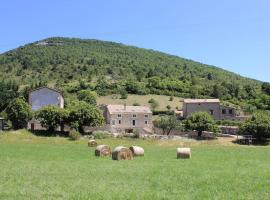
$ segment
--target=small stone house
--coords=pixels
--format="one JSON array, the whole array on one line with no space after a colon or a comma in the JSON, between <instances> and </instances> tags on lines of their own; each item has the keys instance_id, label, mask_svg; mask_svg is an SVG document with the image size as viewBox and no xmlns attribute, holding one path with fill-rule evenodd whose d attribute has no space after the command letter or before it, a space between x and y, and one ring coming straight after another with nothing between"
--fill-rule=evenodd
<instances>
[{"instance_id":1,"label":"small stone house","mask_svg":"<svg viewBox=\"0 0 270 200\"><path fill-rule=\"evenodd\" d=\"M29 96L29 103L31 107L32 111L36 111L41 108L48 105L52 105L57 106L61 108L64 108L64 100L63 96L60 91L47 87L41 87L30 91ZM45 128L41 126L40 122L34 119L32 119L32 120L28 122L28 129L35 130L46 130Z\"/></svg>"},{"instance_id":2,"label":"small stone house","mask_svg":"<svg viewBox=\"0 0 270 200\"><path fill-rule=\"evenodd\" d=\"M238 116L237 115L235 108L221 105L220 100L218 99L184 99L183 104L183 117L186 118L192 113L195 112L207 112L216 120L242 120L242 117Z\"/></svg>"},{"instance_id":3,"label":"small stone house","mask_svg":"<svg viewBox=\"0 0 270 200\"><path fill-rule=\"evenodd\" d=\"M109 127L109 131L114 132L127 132L125 133L133 132L134 129L139 129L140 132L151 133L152 131L153 126L152 121L152 112L149 107L143 106L137 106L115 105L107 105L105 111L105 115L107 126Z\"/></svg>"}]
</instances>

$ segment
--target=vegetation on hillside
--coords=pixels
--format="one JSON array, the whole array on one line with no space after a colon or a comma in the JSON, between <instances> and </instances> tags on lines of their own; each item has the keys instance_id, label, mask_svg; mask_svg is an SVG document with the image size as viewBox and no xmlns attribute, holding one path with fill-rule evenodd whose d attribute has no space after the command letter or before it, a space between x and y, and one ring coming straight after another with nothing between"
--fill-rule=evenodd
<instances>
[{"instance_id":1,"label":"vegetation on hillside","mask_svg":"<svg viewBox=\"0 0 270 200\"><path fill-rule=\"evenodd\" d=\"M251 112L257 109L265 109L270 110L269 84L242 77L236 74L211 66L174 56L151 50L143 49L111 42L107 42L95 40L72 39L68 38L50 38L35 42L5 53L0 55L0 93L1 97L0 106L0 112L4 108L10 100L21 95L26 97L29 90L36 87L45 85L54 86L62 90L66 98L76 98L78 92L82 90L89 90L96 91L97 95L120 94L126 99L126 93L135 94L160 94L172 96L196 98L219 98L240 106L245 110Z\"/></svg>"}]
</instances>

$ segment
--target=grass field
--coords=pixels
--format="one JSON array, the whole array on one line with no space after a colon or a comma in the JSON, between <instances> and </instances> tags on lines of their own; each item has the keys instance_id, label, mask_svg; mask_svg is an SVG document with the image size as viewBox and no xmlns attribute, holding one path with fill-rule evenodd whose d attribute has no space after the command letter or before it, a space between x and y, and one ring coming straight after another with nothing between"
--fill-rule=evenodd
<instances>
[{"instance_id":1,"label":"grass field","mask_svg":"<svg viewBox=\"0 0 270 200\"><path fill-rule=\"evenodd\" d=\"M161 110L167 110L166 106L169 105L170 105L172 109L175 109L177 106L180 110L182 107L182 103L181 101L182 99L178 97L174 97L173 101L169 101L170 96L158 95L133 95L129 94L127 99L120 99L120 95L116 95L102 96L98 98L98 104L122 104L126 103L128 105L133 105L133 103L138 103L142 106L150 106L149 102L148 104L149 99L153 98L159 102L159 107L156 109Z\"/></svg>"},{"instance_id":2,"label":"grass field","mask_svg":"<svg viewBox=\"0 0 270 200\"><path fill-rule=\"evenodd\" d=\"M113 139L99 140L98 143L108 144L112 147L119 145L140 145L145 148L145 156L136 158L131 161L114 161L109 158L98 158L94 156L94 148L87 148L87 140L71 141L67 138L53 137L37 137L25 131L16 131L18 132L0 133L0 199L110 199L204 199L257 199L270 199L270 146L238 146L226 140L218 140L207 142L202 142L186 140L182 141L159 141L132 139ZM192 158L188 160L176 160L176 147L187 146L192 147Z\"/></svg>"}]
</instances>

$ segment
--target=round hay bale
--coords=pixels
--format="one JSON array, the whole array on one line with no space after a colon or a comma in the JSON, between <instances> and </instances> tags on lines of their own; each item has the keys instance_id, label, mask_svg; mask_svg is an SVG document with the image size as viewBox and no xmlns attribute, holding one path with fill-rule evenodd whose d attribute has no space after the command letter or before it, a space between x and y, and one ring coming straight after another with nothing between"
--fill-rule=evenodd
<instances>
[{"instance_id":1,"label":"round hay bale","mask_svg":"<svg viewBox=\"0 0 270 200\"><path fill-rule=\"evenodd\" d=\"M189 148L177 148L177 158L185 158L183 159L187 158L191 158L191 149Z\"/></svg>"},{"instance_id":2,"label":"round hay bale","mask_svg":"<svg viewBox=\"0 0 270 200\"><path fill-rule=\"evenodd\" d=\"M110 156L111 154L111 150L109 146L105 145L98 145L95 150L95 156Z\"/></svg>"},{"instance_id":3,"label":"round hay bale","mask_svg":"<svg viewBox=\"0 0 270 200\"><path fill-rule=\"evenodd\" d=\"M94 140L89 140L88 143L88 147L96 147L97 146L97 142Z\"/></svg>"},{"instance_id":4,"label":"round hay bale","mask_svg":"<svg viewBox=\"0 0 270 200\"><path fill-rule=\"evenodd\" d=\"M135 156L144 156L144 149L142 147L136 146L132 146L129 148L132 152L134 157Z\"/></svg>"},{"instance_id":5,"label":"round hay bale","mask_svg":"<svg viewBox=\"0 0 270 200\"><path fill-rule=\"evenodd\" d=\"M133 155L131 150L127 148L122 146L119 146L115 148L112 153L112 159L115 160L131 160L133 159Z\"/></svg>"}]
</instances>

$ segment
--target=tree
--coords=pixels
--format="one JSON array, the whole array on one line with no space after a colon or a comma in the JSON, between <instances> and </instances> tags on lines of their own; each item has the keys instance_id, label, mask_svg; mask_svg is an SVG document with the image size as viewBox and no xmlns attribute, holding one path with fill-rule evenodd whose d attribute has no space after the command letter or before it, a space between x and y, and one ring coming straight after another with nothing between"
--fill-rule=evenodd
<instances>
[{"instance_id":1,"label":"tree","mask_svg":"<svg viewBox=\"0 0 270 200\"><path fill-rule=\"evenodd\" d=\"M188 130L194 130L198 131L198 137L201 137L203 131L211 131L215 132L219 129L218 128L215 124L215 122L213 118L206 112L194 112L189 116L185 122L185 128Z\"/></svg>"},{"instance_id":2,"label":"tree","mask_svg":"<svg viewBox=\"0 0 270 200\"><path fill-rule=\"evenodd\" d=\"M92 105L90 105L83 101L76 101L78 102L73 102L73 104L69 109L69 116L68 121L71 126L71 127L76 129L81 133L83 133L83 126L99 126L103 124L105 120L100 110L96 107Z\"/></svg>"},{"instance_id":3,"label":"tree","mask_svg":"<svg viewBox=\"0 0 270 200\"><path fill-rule=\"evenodd\" d=\"M84 101L92 105L96 105L97 103L97 93L93 91L87 90L82 90L78 92L78 99L82 101Z\"/></svg>"},{"instance_id":4,"label":"tree","mask_svg":"<svg viewBox=\"0 0 270 200\"><path fill-rule=\"evenodd\" d=\"M270 138L270 113L267 111L260 111L255 113L254 113L251 118L246 120L240 127L239 133L244 135L245 134L251 135L257 139L258 141L262 141L266 139L266 138Z\"/></svg>"},{"instance_id":5,"label":"tree","mask_svg":"<svg viewBox=\"0 0 270 200\"><path fill-rule=\"evenodd\" d=\"M56 128L60 126L63 127L66 121L67 121L68 115L69 115L67 110L63 109L53 105L49 105L43 107L35 113L35 118L40 121L41 125L46 128L50 131L55 131Z\"/></svg>"},{"instance_id":6,"label":"tree","mask_svg":"<svg viewBox=\"0 0 270 200\"><path fill-rule=\"evenodd\" d=\"M7 116L8 118L11 122L14 129L18 129L26 127L28 120L31 119L32 114L30 105L29 104L25 102L24 98L20 97L15 99L10 102L6 109Z\"/></svg>"},{"instance_id":7,"label":"tree","mask_svg":"<svg viewBox=\"0 0 270 200\"><path fill-rule=\"evenodd\" d=\"M263 83L261 87L262 87L262 91L269 95L270 95L270 83L264 82L266 83Z\"/></svg>"},{"instance_id":8,"label":"tree","mask_svg":"<svg viewBox=\"0 0 270 200\"><path fill-rule=\"evenodd\" d=\"M174 116L163 116L158 119L157 119L153 122L155 126L162 129L163 133L164 134L169 135L172 130L175 129L181 129L182 127L182 125L180 121Z\"/></svg>"}]
</instances>

